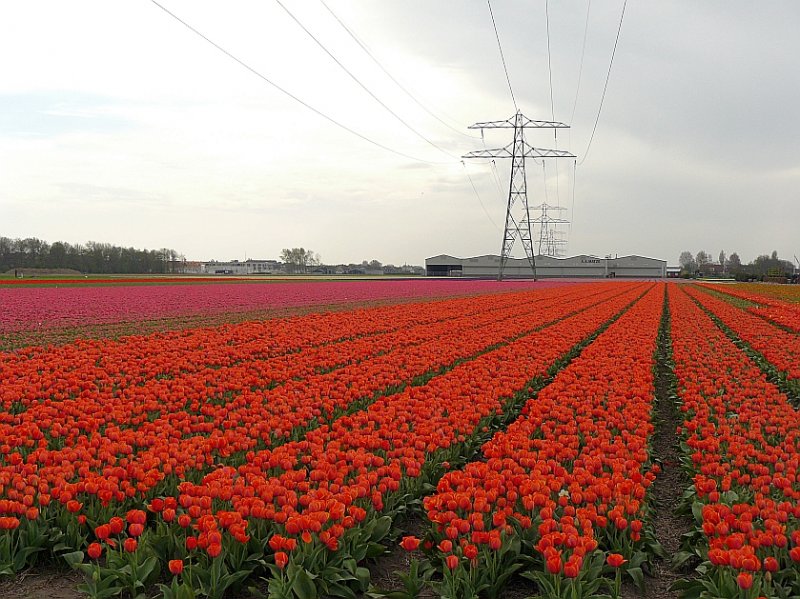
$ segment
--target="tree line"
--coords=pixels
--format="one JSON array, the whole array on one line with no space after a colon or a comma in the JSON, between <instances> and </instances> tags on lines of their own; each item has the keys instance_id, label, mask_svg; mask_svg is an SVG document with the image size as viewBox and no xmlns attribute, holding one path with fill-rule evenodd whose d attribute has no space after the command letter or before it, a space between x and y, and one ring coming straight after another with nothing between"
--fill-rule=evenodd
<instances>
[{"instance_id":1,"label":"tree line","mask_svg":"<svg viewBox=\"0 0 800 599\"><path fill-rule=\"evenodd\" d=\"M72 244L60 241L51 244L36 238L14 239L0 236L0 272L20 269L70 269L89 274L162 274L174 272L185 258L173 249L143 250L90 241L84 244Z\"/></svg>"},{"instance_id":2,"label":"tree line","mask_svg":"<svg viewBox=\"0 0 800 599\"><path fill-rule=\"evenodd\" d=\"M747 264L743 264L737 252L732 252L728 257L724 250L719 253L717 261L714 261L712 255L701 249L697 254L693 254L689 251L684 251L680 254L679 261L684 276L692 276L729 275L739 280L758 279L763 279L767 277L780 277L791 278L794 274L795 266L793 262L779 258L777 251L757 256L754 260Z\"/></svg>"}]
</instances>

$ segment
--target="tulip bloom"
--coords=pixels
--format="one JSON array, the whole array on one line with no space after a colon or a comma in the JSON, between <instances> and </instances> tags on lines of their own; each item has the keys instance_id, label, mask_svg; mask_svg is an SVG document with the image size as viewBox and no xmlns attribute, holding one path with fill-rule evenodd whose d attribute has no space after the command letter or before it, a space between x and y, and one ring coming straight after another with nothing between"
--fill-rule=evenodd
<instances>
[{"instance_id":1,"label":"tulip bloom","mask_svg":"<svg viewBox=\"0 0 800 599\"><path fill-rule=\"evenodd\" d=\"M413 536L404 536L401 542L400 546L407 551L412 551L417 550L420 544L420 540Z\"/></svg>"},{"instance_id":2,"label":"tulip bloom","mask_svg":"<svg viewBox=\"0 0 800 599\"><path fill-rule=\"evenodd\" d=\"M181 574L183 570L184 566L184 561L179 559L169 560L168 565L169 571L176 576Z\"/></svg>"},{"instance_id":3,"label":"tulip bloom","mask_svg":"<svg viewBox=\"0 0 800 599\"><path fill-rule=\"evenodd\" d=\"M751 588L753 583L753 578L751 573L747 572L740 572L737 577L737 583L740 588L746 590Z\"/></svg>"},{"instance_id":4,"label":"tulip bloom","mask_svg":"<svg viewBox=\"0 0 800 599\"><path fill-rule=\"evenodd\" d=\"M89 544L87 548L87 555L92 559L97 559L101 556L102 552L102 546L99 542L94 542Z\"/></svg>"},{"instance_id":5,"label":"tulip bloom","mask_svg":"<svg viewBox=\"0 0 800 599\"><path fill-rule=\"evenodd\" d=\"M616 553L612 553L608 555L607 560L608 565L614 568L618 568L622 566L627 560L624 559L623 555Z\"/></svg>"}]
</instances>

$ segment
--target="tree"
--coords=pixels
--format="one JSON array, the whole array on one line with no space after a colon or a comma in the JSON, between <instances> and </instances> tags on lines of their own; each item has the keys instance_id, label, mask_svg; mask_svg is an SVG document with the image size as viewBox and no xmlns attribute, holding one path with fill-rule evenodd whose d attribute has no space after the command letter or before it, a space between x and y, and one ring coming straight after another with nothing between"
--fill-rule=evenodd
<instances>
[{"instance_id":1,"label":"tree","mask_svg":"<svg viewBox=\"0 0 800 599\"><path fill-rule=\"evenodd\" d=\"M695 259L697 266L697 270L703 274L707 274L709 267L711 263L711 257L708 253L701 249L696 255Z\"/></svg>"},{"instance_id":2,"label":"tree","mask_svg":"<svg viewBox=\"0 0 800 599\"><path fill-rule=\"evenodd\" d=\"M174 250L165 249L160 252L119 247L109 244L89 241L85 244L71 244L59 241L52 244L34 238L22 239L12 239L0 236L0 273L12 269L46 268L57 269L72 269L88 273L156 273L165 272L165 265L161 255L165 252L169 255L178 255Z\"/></svg>"},{"instance_id":3,"label":"tree","mask_svg":"<svg viewBox=\"0 0 800 599\"><path fill-rule=\"evenodd\" d=\"M319 255L311 250L307 250L301 247L299 248L285 248L281 251L280 260L286 264L288 272L297 273L303 273L307 272L309 266L317 266L321 264L321 260Z\"/></svg>"},{"instance_id":4,"label":"tree","mask_svg":"<svg viewBox=\"0 0 800 599\"><path fill-rule=\"evenodd\" d=\"M728 257L727 262L729 272L734 273L734 274L740 271L742 266L741 261L739 256L737 252L732 252L730 256Z\"/></svg>"},{"instance_id":5,"label":"tree","mask_svg":"<svg viewBox=\"0 0 800 599\"><path fill-rule=\"evenodd\" d=\"M726 255L724 251L725 250L721 250L719 254L719 264L721 265L723 273L727 272L726 271Z\"/></svg>"},{"instance_id":6,"label":"tree","mask_svg":"<svg viewBox=\"0 0 800 599\"><path fill-rule=\"evenodd\" d=\"M685 251L680 254L679 263L684 273L689 274L693 274L697 270L696 265L695 259L691 252Z\"/></svg>"}]
</instances>

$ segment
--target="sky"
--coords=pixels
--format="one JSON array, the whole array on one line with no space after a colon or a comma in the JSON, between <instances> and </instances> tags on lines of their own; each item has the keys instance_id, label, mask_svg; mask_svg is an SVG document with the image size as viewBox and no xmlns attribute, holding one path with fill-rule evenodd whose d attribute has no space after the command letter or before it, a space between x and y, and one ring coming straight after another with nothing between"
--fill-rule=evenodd
<instances>
[{"instance_id":1,"label":"sky","mask_svg":"<svg viewBox=\"0 0 800 599\"><path fill-rule=\"evenodd\" d=\"M0 4L0 236L80 243L90 240L140 248L173 248L190 260L277 259L282 248L301 246L319 253L324 263L379 261L422 265L426 257L442 254L465 256L500 253L511 161L460 160L468 151L509 145L513 130L468 130L474 122L509 119L515 111L486 1L267 0L249 1L160 0L160 4L248 66L250 71L148 0L58 2L33 0ZM800 4L792 0L767 2L717 1L628 2L603 106L588 155L587 148L601 100L624 0L495 0L491 3L517 107L529 118L570 123L570 130L526 130L526 141L535 147L568 149L578 158L526 163L529 203L563 207L565 254L640 254L677 263L681 251L737 252L745 263L775 249L784 259L800 253L800 84L795 61L800 52ZM340 127L274 87L265 78L346 128ZM301 28L298 21L351 73L352 77ZM385 70L381 69L338 21L344 23ZM548 65L547 12L549 16L550 69Z\"/></svg>"}]
</instances>

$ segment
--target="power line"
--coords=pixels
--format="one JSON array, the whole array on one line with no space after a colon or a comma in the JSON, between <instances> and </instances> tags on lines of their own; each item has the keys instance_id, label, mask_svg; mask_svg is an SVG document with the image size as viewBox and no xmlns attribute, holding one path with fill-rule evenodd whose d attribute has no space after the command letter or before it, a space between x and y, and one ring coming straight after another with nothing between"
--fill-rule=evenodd
<instances>
[{"instance_id":1,"label":"power line","mask_svg":"<svg viewBox=\"0 0 800 599\"><path fill-rule=\"evenodd\" d=\"M498 190L501 201L503 200L504 193L502 187L499 175L497 170L496 163L494 159L490 160L491 167L491 171ZM484 149L488 152L488 149L486 145L484 136L482 128L481 130L481 138Z\"/></svg>"},{"instance_id":2,"label":"power line","mask_svg":"<svg viewBox=\"0 0 800 599\"><path fill-rule=\"evenodd\" d=\"M433 147L453 158L458 159L458 157L445 150L426 137L421 133L415 129L381 100L355 75L333 54L326 47L280 0L274 0L315 43L371 97L397 120L416 135Z\"/></svg>"},{"instance_id":3,"label":"power line","mask_svg":"<svg viewBox=\"0 0 800 599\"><path fill-rule=\"evenodd\" d=\"M606 78L597 115L594 124L588 145L583 157L580 162L579 165L583 164L588 156L597 127L602 110L605 96L610 78L611 71L621 31L627 0L624 0L615 41Z\"/></svg>"},{"instance_id":4,"label":"power line","mask_svg":"<svg viewBox=\"0 0 800 599\"><path fill-rule=\"evenodd\" d=\"M573 170L572 193L572 206L570 212L570 217L569 232L571 236L572 231L572 227L574 220L575 191L576 183L576 172L577 160L573 160Z\"/></svg>"},{"instance_id":5,"label":"power line","mask_svg":"<svg viewBox=\"0 0 800 599\"><path fill-rule=\"evenodd\" d=\"M553 79L552 74L551 55L549 5L549 0L545 0L546 28L547 52L548 70L549 86L551 109L551 118L555 122ZM558 161L555 162L556 176L557 205L560 207L560 187L559 182ZM553 129L555 149L558 149L557 136L557 129Z\"/></svg>"},{"instance_id":6,"label":"power line","mask_svg":"<svg viewBox=\"0 0 800 599\"><path fill-rule=\"evenodd\" d=\"M504 192L502 188L502 184L499 176L495 160L491 160L490 165L491 163L491 170L494 176L493 178L496 184L499 193L499 197L502 201L504 198Z\"/></svg>"},{"instance_id":7,"label":"power line","mask_svg":"<svg viewBox=\"0 0 800 599\"><path fill-rule=\"evenodd\" d=\"M586 18L583 39L581 55L578 78L575 97L570 121L571 126L573 123L577 105L581 83L585 54L586 45L588 34L588 27L591 4L591 0L588 0Z\"/></svg>"},{"instance_id":8,"label":"power line","mask_svg":"<svg viewBox=\"0 0 800 599\"><path fill-rule=\"evenodd\" d=\"M277 84L209 38L155 0L150 1L167 14L221 52L270 85L293 100L331 123L353 135L381 149L414 161L430 164L448 164L450 163L428 161L399 151L378 142L358 132L311 105Z\"/></svg>"},{"instance_id":9,"label":"power line","mask_svg":"<svg viewBox=\"0 0 800 599\"><path fill-rule=\"evenodd\" d=\"M474 183L469 174L464 161L462 159L462 166L464 167L464 171L469 181L476 196L481 207L491 223L492 223L497 230L500 231L500 227L495 222L486 208L480 196Z\"/></svg>"},{"instance_id":10,"label":"power line","mask_svg":"<svg viewBox=\"0 0 800 599\"><path fill-rule=\"evenodd\" d=\"M516 110L519 110L516 102L511 84L509 75L498 31L492 9L490 0L487 0L489 10L496 37L501 58L510 93Z\"/></svg>"},{"instance_id":11,"label":"power line","mask_svg":"<svg viewBox=\"0 0 800 599\"><path fill-rule=\"evenodd\" d=\"M546 170L546 161L542 159L541 165L542 163L543 171L543 178L545 198L545 202L549 204L548 190Z\"/></svg>"},{"instance_id":12,"label":"power line","mask_svg":"<svg viewBox=\"0 0 800 599\"><path fill-rule=\"evenodd\" d=\"M324 0L319 0L323 6L334 18L356 43L372 60L384 73L389 79L393 82L421 108L432 117L453 131L459 134L473 139L477 139L475 136L469 135L449 124L432 111L415 96L394 77L372 53L364 43L360 39L331 9Z\"/></svg>"},{"instance_id":13,"label":"power line","mask_svg":"<svg viewBox=\"0 0 800 599\"><path fill-rule=\"evenodd\" d=\"M553 84L552 77L551 54L550 39L549 3L549 0L545 0L546 26L547 54L548 67L551 112L551 118L555 122L554 105Z\"/></svg>"}]
</instances>

